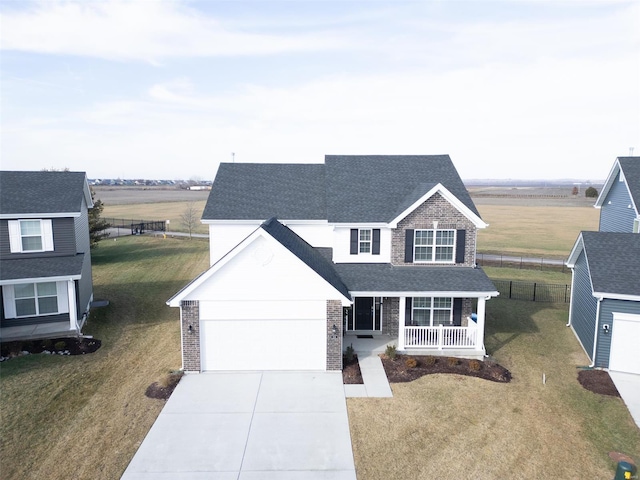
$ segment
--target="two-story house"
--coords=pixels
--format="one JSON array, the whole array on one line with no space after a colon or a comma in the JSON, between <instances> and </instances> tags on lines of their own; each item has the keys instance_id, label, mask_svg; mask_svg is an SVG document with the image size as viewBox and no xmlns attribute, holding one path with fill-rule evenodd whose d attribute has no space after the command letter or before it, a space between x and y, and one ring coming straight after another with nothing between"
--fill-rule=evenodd
<instances>
[{"instance_id":1,"label":"two-story house","mask_svg":"<svg viewBox=\"0 0 640 480\"><path fill-rule=\"evenodd\" d=\"M599 232L581 232L570 254L567 264L572 270L572 293L569 317L569 324L591 361L591 366L617 371L640 374L640 356L638 352L640 341L640 273L640 236L638 232L640 197L640 157L618 157L614 163L595 205L600 211Z\"/></svg>"},{"instance_id":2,"label":"two-story house","mask_svg":"<svg viewBox=\"0 0 640 480\"><path fill-rule=\"evenodd\" d=\"M57 172L1 171L0 176L0 283L1 295L0 338L4 341L19 339L40 338L80 334L93 296L88 211L93 205L86 175L82 172Z\"/></svg>"},{"instance_id":3,"label":"two-story house","mask_svg":"<svg viewBox=\"0 0 640 480\"><path fill-rule=\"evenodd\" d=\"M209 226L211 267L167 302L181 311L183 367L186 371L290 369L341 370L343 344L349 345L349 336L387 336L394 340L399 351L483 357L484 353L485 302L499 292L475 262L477 230L486 227L448 155L426 156L326 156L323 164L220 164L201 222Z\"/></svg>"}]
</instances>

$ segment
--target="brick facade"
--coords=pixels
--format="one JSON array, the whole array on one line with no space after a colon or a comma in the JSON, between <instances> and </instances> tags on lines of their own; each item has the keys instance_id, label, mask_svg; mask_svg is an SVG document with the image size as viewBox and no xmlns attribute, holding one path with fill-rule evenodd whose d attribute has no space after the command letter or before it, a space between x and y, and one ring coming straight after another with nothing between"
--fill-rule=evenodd
<instances>
[{"instance_id":1,"label":"brick facade","mask_svg":"<svg viewBox=\"0 0 640 480\"><path fill-rule=\"evenodd\" d=\"M343 366L342 363L342 349L343 327L343 312L341 300L326 300L326 329L327 341L326 364L326 370L341 371ZM333 332L335 326L338 332Z\"/></svg>"},{"instance_id":2,"label":"brick facade","mask_svg":"<svg viewBox=\"0 0 640 480\"><path fill-rule=\"evenodd\" d=\"M391 263L395 265L422 265L432 267L440 265L433 263L408 264L404 262L405 254L405 230L410 229L432 229L434 220L438 222L438 229L458 229L466 230L465 243L465 264L455 264L459 266L475 266L476 236L477 230L475 225L439 193L435 194L398 223L397 228L392 230L392 240ZM439 264L448 266L453 264Z\"/></svg>"},{"instance_id":3,"label":"brick facade","mask_svg":"<svg viewBox=\"0 0 640 480\"><path fill-rule=\"evenodd\" d=\"M182 344L183 368L184 372L201 372L200 347L200 342L199 301L187 300L181 301ZM191 326L191 332L189 329Z\"/></svg>"},{"instance_id":4,"label":"brick facade","mask_svg":"<svg viewBox=\"0 0 640 480\"><path fill-rule=\"evenodd\" d=\"M383 297L383 304L382 327L382 333L395 336L398 332L399 312L399 297Z\"/></svg>"}]
</instances>

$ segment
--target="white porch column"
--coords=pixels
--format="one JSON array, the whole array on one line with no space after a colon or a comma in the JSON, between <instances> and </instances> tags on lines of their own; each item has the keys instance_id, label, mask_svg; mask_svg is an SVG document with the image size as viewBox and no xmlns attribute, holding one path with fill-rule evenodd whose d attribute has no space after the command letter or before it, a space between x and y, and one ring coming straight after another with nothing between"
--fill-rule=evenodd
<instances>
[{"instance_id":1,"label":"white porch column","mask_svg":"<svg viewBox=\"0 0 640 480\"><path fill-rule=\"evenodd\" d=\"M70 322L70 330L77 330L77 311L75 289L75 284L74 280L68 280L67 284L68 302Z\"/></svg>"},{"instance_id":2,"label":"white porch column","mask_svg":"<svg viewBox=\"0 0 640 480\"><path fill-rule=\"evenodd\" d=\"M476 348L480 349L484 349L485 318L486 312L486 302L487 298L478 298L477 309L477 339L477 343Z\"/></svg>"},{"instance_id":3,"label":"white porch column","mask_svg":"<svg viewBox=\"0 0 640 480\"><path fill-rule=\"evenodd\" d=\"M398 347L397 345L398 350L404 350L405 346L405 335L404 331L405 325L406 301L406 297L399 297L399 314L398 337Z\"/></svg>"}]
</instances>

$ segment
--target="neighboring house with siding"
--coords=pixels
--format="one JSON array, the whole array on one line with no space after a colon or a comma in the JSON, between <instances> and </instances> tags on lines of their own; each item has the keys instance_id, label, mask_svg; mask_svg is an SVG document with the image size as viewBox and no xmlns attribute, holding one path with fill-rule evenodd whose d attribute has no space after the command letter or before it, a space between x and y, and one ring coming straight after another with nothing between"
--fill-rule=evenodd
<instances>
[{"instance_id":1,"label":"neighboring house with siding","mask_svg":"<svg viewBox=\"0 0 640 480\"><path fill-rule=\"evenodd\" d=\"M600 216L599 231L608 232L616 232L639 233L640 217L640 157L618 157L615 162L595 203L595 207L600 209Z\"/></svg>"},{"instance_id":2,"label":"neighboring house with siding","mask_svg":"<svg viewBox=\"0 0 640 480\"><path fill-rule=\"evenodd\" d=\"M640 235L638 231L640 196L640 157L618 157L594 206L600 208L600 232L581 232L566 263L572 270L572 293L569 317L569 323L591 361L591 366L640 374L640 294Z\"/></svg>"},{"instance_id":3,"label":"neighboring house with siding","mask_svg":"<svg viewBox=\"0 0 640 480\"><path fill-rule=\"evenodd\" d=\"M484 354L485 302L499 293L476 262L477 230L486 227L448 155L420 156L327 156L323 164L220 164L201 222L209 225L210 267L166 303L181 309L183 368L188 371L288 369L341 370L343 346L357 336L387 336L403 352L443 354L482 358Z\"/></svg>"},{"instance_id":4,"label":"neighboring house with siding","mask_svg":"<svg viewBox=\"0 0 640 480\"><path fill-rule=\"evenodd\" d=\"M93 207L88 181L85 172L13 171L1 171L0 176L0 292L1 296L0 337L2 341L80 334L93 297L88 208Z\"/></svg>"}]
</instances>

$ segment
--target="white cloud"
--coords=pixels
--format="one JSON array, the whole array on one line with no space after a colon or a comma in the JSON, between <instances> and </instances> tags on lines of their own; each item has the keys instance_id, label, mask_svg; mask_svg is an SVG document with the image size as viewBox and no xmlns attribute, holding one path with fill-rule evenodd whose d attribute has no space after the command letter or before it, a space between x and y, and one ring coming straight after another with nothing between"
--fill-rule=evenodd
<instances>
[{"instance_id":1,"label":"white cloud","mask_svg":"<svg viewBox=\"0 0 640 480\"><path fill-rule=\"evenodd\" d=\"M266 55L287 52L302 52L337 48L340 43L338 37L316 36L304 33L296 34L266 34L245 32L238 26L230 28L214 17L205 15L178 2L117 0L81 2L43 1L26 10L5 10L2 16L2 49L10 50L95 57L117 60L141 60L158 63L166 58L177 57L224 56L237 55Z\"/></svg>"}]
</instances>

